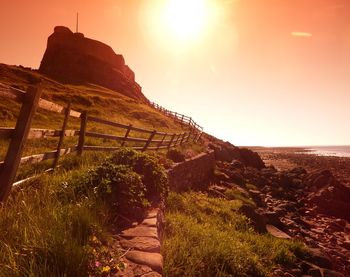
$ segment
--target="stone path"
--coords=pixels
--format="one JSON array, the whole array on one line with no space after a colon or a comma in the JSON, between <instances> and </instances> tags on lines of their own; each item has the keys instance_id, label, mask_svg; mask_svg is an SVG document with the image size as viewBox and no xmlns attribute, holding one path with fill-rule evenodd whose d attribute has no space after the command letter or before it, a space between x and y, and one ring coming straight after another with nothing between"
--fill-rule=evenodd
<instances>
[{"instance_id":1,"label":"stone path","mask_svg":"<svg viewBox=\"0 0 350 277\"><path fill-rule=\"evenodd\" d=\"M119 234L119 243L122 250L125 253L121 261L126 265L125 270L119 275L126 277L157 277L162 276L163 266L163 258L160 252L160 241L158 232L159 228L159 217L160 209L155 209L148 212L142 223L138 225L123 231Z\"/></svg>"}]
</instances>

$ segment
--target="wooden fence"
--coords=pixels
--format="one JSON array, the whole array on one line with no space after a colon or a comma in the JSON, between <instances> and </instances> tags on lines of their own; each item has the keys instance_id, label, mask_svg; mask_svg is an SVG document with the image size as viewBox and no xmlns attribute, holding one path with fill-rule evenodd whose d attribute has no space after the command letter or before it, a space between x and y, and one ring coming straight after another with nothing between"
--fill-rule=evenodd
<instances>
[{"instance_id":1,"label":"wooden fence","mask_svg":"<svg viewBox=\"0 0 350 277\"><path fill-rule=\"evenodd\" d=\"M86 111L80 112L71 109L70 103L65 107L41 98L42 90L40 86L30 86L26 92L0 83L0 97L4 97L12 99L22 104L15 128L4 128L0 127L0 138L5 139L9 139L10 143L4 161L0 163L0 201L5 200L8 196L13 185L24 182L24 180L14 183L17 171L20 165L29 164L35 164L47 160L53 159L52 170L57 166L60 157L75 152L80 155L85 151L113 151L125 146L128 141L133 143L132 148L142 151L150 150L169 149L190 141L196 142L200 139L202 132L202 128L187 117L182 116L181 123L186 124L189 128L187 132L177 133L168 133L136 127L132 125L126 125L91 116ZM32 120L38 108L62 114L64 115L62 129L58 130L31 128ZM49 137L58 137L59 141L56 149L46 153L22 157L24 146L27 140L32 139L48 138ZM110 126L116 128L123 129L125 132L123 136L99 133L87 131L87 126L89 122ZM86 145L85 141L86 137L101 138L105 140L118 141L120 146L98 146ZM79 130L68 130L67 125L70 117L76 118L80 118L80 126ZM67 148L62 148L65 137L74 137L78 137L78 145ZM147 138L134 137L130 135L131 131L146 134ZM177 117L175 121L179 121Z\"/></svg>"},{"instance_id":2,"label":"wooden fence","mask_svg":"<svg viewBox=\"0 0 350 277\"><path fill-rule=\"evenodd\" d=\"M191 117L171 111L153 102L150 102L150 106L151 106L158 110L164 114L168 116L173 118L176 121L182 124L184 124L192 127L202 132L203 131L203 127L202 127L195 122Z\"/></svg>"}]
</instances>

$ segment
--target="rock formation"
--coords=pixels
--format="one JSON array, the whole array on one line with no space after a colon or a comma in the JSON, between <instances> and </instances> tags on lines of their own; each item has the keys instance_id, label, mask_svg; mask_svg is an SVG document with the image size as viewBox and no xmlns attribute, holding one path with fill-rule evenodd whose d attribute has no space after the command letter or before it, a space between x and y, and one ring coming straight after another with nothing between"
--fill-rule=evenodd
<instances>
[{"instance_id":1,"label":"rock formation","mask_svg":"<svg viewBox=\"0 0 350 277\"><path fill-rule=\"evenodd\" d=\"M54 28L54 32L48 39L47 48L40 65L39 72L59 81L64 83L75 84L79 84L90 83L100 85L142 102L149 102L142 93L141 88L135 81L135 74L125 63L123 56L116 54L111 47L101 42L84 37L82 33L73 33L68 27L58 26Z\"/></svg>"}]
</instances>

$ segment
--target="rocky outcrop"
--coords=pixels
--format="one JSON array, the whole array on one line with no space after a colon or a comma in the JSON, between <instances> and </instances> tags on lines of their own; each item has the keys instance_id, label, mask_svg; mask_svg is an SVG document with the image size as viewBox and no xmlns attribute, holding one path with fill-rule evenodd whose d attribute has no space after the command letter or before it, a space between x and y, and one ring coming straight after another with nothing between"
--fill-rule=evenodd
<instances>
[{"instance_id":1,"label":"rocky outcrop","mask_svg":"<svg viewBox=\"0 0 350 277\"><path fill-rule=\"evenodd\" d=\"M350 224L347 220L350 200L349 188L337 180L329 170L319 170L308 173L304 168L299 167L283 171L278 171L272 166L259 170L250 166L246 166L243 162L235 160L229 162L216 160L215 183L211 185L208 193L212 196L225 198L229 195L238 200L246 199L243 206L238 211L249 219L252 227L257 231L261 233L267 232L276 237L286 239L298 239L303 241L310 247L308 256L294 265L295 268L283 268L276 270L272 276L301 276L305 275L316 276L345 276L342 274L350 272L350 235ZM233 189L235 193L226 194ZM256 204L251 204L252 199Z\"/></svg>"},{"instance_id":2,"label":"rocky outcrop","mask_svg":"<svg viewBox=\"0 0 350 277\"><path fill-rule=\"evenodd\" d=\"M339 182L333 175L329 170L317 170L307 175L305 179L305 183L306 187L310 192L307 199L310 204L314 205L317 212L328 215L333 216L344 219L350 221L350 188Z\"/></svg>"},{"instance_id":3,"label":"rocky outcrop","mask_svg":"<svg viewBox=\"0 0 350 277\"><path fill-rule=\"evenodd\" d=\"M76 84L81 84L90 83L100 85L113 90L142 102L149 102L142 93L141 88L135 81L135 74L125 63L123 56L115 53L111 47L101 42L92 39L86 38L80 33L74 33L66 27L58 26L54 28L54 32L48 39L47 48L40 65L39 72L63 83Z\"/></svg>"},{"instance_id":4,"label":"rocky outcrop","mask_svg":"<svg viewBox=\"0 0 350 277\"><path fill-rule=\"evenodd\" d=\"M228 142L223 143L223 142L216 141L215 143L209 143L208 147L214 151L216 160L223 161L231 162L234 160L238 160L246 166L253 167L259 169L265 168L265 164L257 153L250 150L246 148L240 148L233 145Z\"/></svg>"}]
</instances>

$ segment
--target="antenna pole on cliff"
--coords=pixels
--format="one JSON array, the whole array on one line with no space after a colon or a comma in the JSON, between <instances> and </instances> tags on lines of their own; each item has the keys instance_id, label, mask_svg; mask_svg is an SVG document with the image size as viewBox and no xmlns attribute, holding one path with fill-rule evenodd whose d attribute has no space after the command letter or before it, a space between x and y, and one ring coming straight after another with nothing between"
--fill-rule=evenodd
<instances>
[{"instance_id":1,"label":"antenna pole on cliff","mask_svg":"<svg viewBox=\"0 0 350 277\"><path fill-rule=\"evenodd\" d=\"M78 33L79 21L79 13L77 13L76 22L76 33Z\"/></svg>"}]
</instances>

